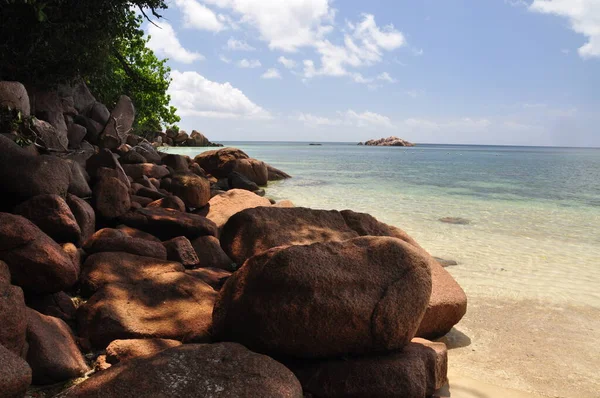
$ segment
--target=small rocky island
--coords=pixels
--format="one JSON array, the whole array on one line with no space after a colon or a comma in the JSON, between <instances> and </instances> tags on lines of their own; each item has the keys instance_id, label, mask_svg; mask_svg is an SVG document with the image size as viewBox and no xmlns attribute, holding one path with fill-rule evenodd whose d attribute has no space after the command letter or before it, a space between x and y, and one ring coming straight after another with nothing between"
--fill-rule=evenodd
<instances>
[{"instance_id":1,"label":"small rocky island","mask_svg":"<svg viewBox=\"0 0 600 398\"><path fill-rule=\"evenodd\" d=\"M373 139L365 142L361 142L357 145L374 146L394 146L411 147L415 146L415 144L394 136L391 136L387 138L376 139L378 140Z\"/></svg>"}]
</instances>

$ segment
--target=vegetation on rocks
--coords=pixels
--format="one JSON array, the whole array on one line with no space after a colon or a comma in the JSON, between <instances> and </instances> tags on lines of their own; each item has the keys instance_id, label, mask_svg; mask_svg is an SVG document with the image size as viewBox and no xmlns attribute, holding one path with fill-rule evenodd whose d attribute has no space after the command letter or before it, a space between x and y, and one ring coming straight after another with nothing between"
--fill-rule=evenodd
<instances>
[{"instance_id":1,"label":"vegetation on rocks","mask_svg":"<svg viewBox=\"0 0 600 398\"><path fill-rule=\"evenodd\" d=\"M170 83L169 70L164 60L159 60L146 45L147 41L141 28L143 19L132 10L137 9L146 16L146 9L156 17L160 17L158 12L166 7L164 0L112 0L99 2L90 0L59 0L50 2L38 0L0 0L0 38L0 80L19 81L29 86L53 86L83 77L101 101L110 107L114 106L120 95L125 94L132 98L137 111L135 130L142 131L160 129L161 125L172 124L179 121L174 108L169 105L170 98L166 93Z\"/></svg>"}]
</instances>

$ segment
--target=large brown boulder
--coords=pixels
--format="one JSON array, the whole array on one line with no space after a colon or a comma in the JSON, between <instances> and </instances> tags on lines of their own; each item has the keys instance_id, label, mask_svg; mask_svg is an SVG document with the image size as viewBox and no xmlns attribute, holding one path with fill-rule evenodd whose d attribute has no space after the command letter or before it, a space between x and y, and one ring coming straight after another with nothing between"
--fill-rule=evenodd
<instances>
[{"instance_id":1,"label":"large brown boulder","mask_svg":"<svg viewBox=\"0 0 600 398\"><path fill-rule=\"evenodd\" d=\"M66 322L71 322L75 320L76 312L76 308L70 296L63 292L58 292L53 294L43 295L29 295L26 302L28 307L33 309L43 314L61 319Z\"/></svg>"},{"instance_id":2,"label":"large brown boulder","mask_svg":"<svg viewBox=\"0 0 600 398\"><path fill-rule=\"evenodd\" d=\"M32 223L23 217L6 213L0 213L0 259L8 264L12 277L12 282L26 290L35 293L52 293L68 289L77 282L78 270L69 256L61 247Z\"/></svg>"},{"instance_id":3,"label":"large brown boulder","mask_svg":"<svg viewBox=\"0 0 600 398\"><path fill-rule=\"evenodd\" d=\"M125 142L127 136L132 128L135 116L135 111L134 106L130 98L122 94L115 107L110 114L109 120L100 136L100 145L106 148L112 149L117 148L120 144Z\"/></svg>"},{"instance_id":4,"label":"large brown boulder","mask_svg":"<svg viewBox=\"0 0 600 398\"><path fill-rule=\"evenodd\" d=\"M263 186L267 185L268 181L268 169L266 163L256 159L251 158L247 159L238 159L233 162L234 164L231 172L235 172L239 173L258 185Z\"/></svg>"},{"instance_id":5,"label":"large brown boulder","mask_svg":"<svg viewBox=\"0 0 600 398\"><path fill-rule=\"evenodd\" d=\"M69 194L66 198L66 202L76 220L81 232L81 243L85 242L95 231L96 218L94 210L88 202L74 195Z\"/></svg>"},{"instance_id":6,"label":"large brown boulder","mask_svg":"<svg viewBox=\"0 0 600 398\"><path fill-rule=\"evenodd\" d=\"M91 255L85 261L80 279L82 295L89 296L105 285L111 283L121 283L134 284L146 280L151 279L161 274L173 272L182 272L186 269L179 263L168 261L121 252L104 252Z\"/></svg>"},{"instance_id":7,"label":"large brown boulder","mask_svg":"<svg viewBox=\"0 0 600 398\"><path fill-rule=\"evenodd\" d=\"M344 355L383 352L403 348L413 338L427 307L431 291L430 259L409 244L398 239L385 237L363 237L340 242L328 242L272 249L250 259L224 284L213 314L215 338L230 341L237 341L256 351L305 358L324 358Z\"/></svg>"},{"instance_id":8,"label":"large brown boulder","mask_svg":"<svg viewBox=\"0 0 600 398\"><path fill-rule=\"evenodd\" d=\"M248 209L240 212L232 216L222 230L221 235L221 243L225 251L236 263L241 264L249 257L277 246L307 244L324 241L341 241L360 236L388 236L400 239L421 250L420 246L402 230L380 222L370 215L363 213L358 213L348 210L340 211L317 210L299 207L283 208L275 206L268 206Z\"/></svg>"},{"instance_id":9,"label":"large brown boulder","mask_svg":"<svg viewBox=\"0 0 600 398\"><path fill-rule=\"evenodd\" d=\"M2 189L2 196L0 200L0 209L12 210L15 205L32 197L43 194L55 194L65 197L69 189L71 181L71 168L68 162L57 157L48 155L34 156L25 151L4 135L0 134L0 180L0 185Z\"/></svg>"},{"instance_id":10,"label":"large brown boulder","mask_svg":"<svg viewBox=\"0 0 600 398\"><path fill-rule=\"evenodd\" d=\"M90 177L98 179L105 177L114 177L118 179L129 188L131 185L129 180L115 154L113 154L109 149L100 149L99 152L87 159L86 164L86 170ZM112 173L108 172L112 170Z\"/></svg>"},{"instance_id":11,"label":"large brown boulder","mask_svg":"<svg viewBox=\"0 0 600 398\"><path fill-rule=\"evenodd\" d=\"M233 171L235 164L235 160L242 159L247 159L249 158L247 154L241 150L236 148L227 147L217 150L206 151L196 156L194 160L204 170L208 173L217 178L225 178Z\"/></svg>"},{"instance_id":12,"label":"large brown boulder","mask_svg":"<svg viewBox=\"0 0 600 398\"><path fill-rule=\"evenodd\" d=\"M236 268L233 262L221 248L219 240L213 236L203 236L195 239L191 242L199 260L198 266L204 268L216 268L230 271L234 271Z\"/></svg>"},{"instance_id":13,"label":"large brown boulder","mask_svg":"<svg viewBox=\"0 0 600 398\"><path fill-rule=\"evenodd\" d=\"M291 208L281 208L270 206L270 202L264 207L250 208L232 215L222 229L221 236L221 245L230 258L240 265L247 259L274 247L289 245L301 245L324 241L342 241L358 237L360 235L348 226L340 212L336 211L315 210L301 207Z\"/></svg>"},{"instance_id":14,"label":"large brown boulder","mask_svg":"<svg viewBox=\"0 0 600 398\"><path fill-rule=\"evenodd\" d=\"M436 261L431 263L432 285L432 292L429 305L417 332L416 336L432 339L440 337L446 334L460 321L467 311L467 296L461 287L447 271Z\"/></svg>"},{"instance_id":15,"label":"large brown boulder","mask_svg":"<svg viewBox=\"0 0 600 398\"><path fill-rule=\"evenodd\" d=\"M82 336L88 338L94 347L103 348L112 341L118 339L143 338L165 338L188 342L209 342L211 338L210 329L212 322L212 314L216 293L210 286L198 279L181 272L171 272L154 276L150 279L131 284L121 283L110 283L103 286L79 309L78 318L79 329Z\"/></svg>"},{"instance_id":16,"label":"large brown boulder","mask_svg":"<svg viewBox=\"0 0 600 398\"><path fill-rule=\"evenodd\" d=\"M270 165L267 165L268 175L268 180L271 181L277 181L290 178L292 177L288 174Z\"/></svg>"},{"instance_id":17,"label":"large brown boulder","mask_svg":"<svg viewBox=\"0 0 600 398\"><path fill-rule=\"evenodd\" d=\"M30 115L30 100L26 88L20 82L6 81L0 81L0 108L9 108L21 112L22 116L26 117Z\"/></svg>"},{"instance_id":18,"label":"large brown boulder","mask_svg":"<svg viewBox=\"0 0 600 398\"><path fill-rule=\"evenodd\" d=\"M215 223L205 217L196 214L186 213L170 209L158 208L146 208L128 212L120 218L121 223L126 225L149 233L163 240L168 240L180 236L184 236L189 239L193 239L197 237L209 235L217 236L217 228Z\"/></svg>"},{"instance_id":19,"label":"large brown boulder","mask_svg":"<svg viewBox=\"0 0 600 398\"><path fill-rule=\"evenodd\" d=\"M74 215L65 200L60 195L46 194L36 196L22 203L15 208L14 213L18 214L30 220L44 232L57 242L62 243L69 242L77 244L81 242L82 235L81 230Z\"/></svg>"},{"instance_id":20,"label":"large brown boulder","mask_svg":"<svg viewBox=\"0 0 600 398\"><path fill-rule=\"evenodd\" d=\"M154 242L161 243L162 241L158 238L153 235L143 231L124 225L118 225L116 229L121 232L130 237L135 238L145 239Z\"/></svg>"},{"instance_id":21,"label":"large brown boulder","mask_svg":"<svg viewBox=\"0 0 600 398\"><path fill-rule=\"evenodd\" d=\"M99 215L106 219L114 219L126 213L131 208L131 201L128 187L118 179L113 177L108 177L100 180L93 188L93 201L94 207Z\"/></svg>"},{"instance_id":22,"label":"large brown boulder","mask_svg":"<svg viewBox=\"0 0 600 398\"><path fill-rule=\"evenodd\" d=\"M49 316L43 315L32 309L27 309L27 340L28 346L27 361L33 372L33 383L38 384L50 384L63 381L81 376L89 370L87 365L76 343L72 332L67 324L60 319Z\"/></svg>"},{"instance_id":23,"label":"large brown boulder","mask_svg":"<svg viewBox=\"0 0 600 398\"><path fill-rule=\"evenodd\" d=\"M163 242L163 244L167 253L168 260L178 262L187 268L195 268L200 262L198 256L189 240L182 236Z\"/></svg>"},{"instance_id":24,"label":"large brown boulder","mask_svg":"<svg viewBox=\"0 0 600 398\"><path fill-rule=\"evenodd\" d=\"M146 207L154 208L155 207L160 208L164 208L176 210L182 212L186 212L186 205L179 197L172 195L150 202Z\"/></svg>"},{"instance_id":25,"label":"large brown boulder","mask_svg":"<svg viewBox=\"0 0 600 398\"><path fill-rule=\"evenodd\" d=\"M93 376L84 382L71 388L61 394L56 398L99 397L106 398L137 397L152 395L158 397L205 397L238 398L262 397L277 398L303 398L302 389L297 379L287 368L269 357L252 352L238 344L233 343L209 344L196 344L184 345L163 351L153 356L136 358L123 362Z\"/></svg>"},{"instance_id":26,"label":"large brown boulder","mask_svg":"<svg viewBox=\"0 0 600 398\"><path fill-rule=\"evenodd\" d=\"M140 357L153 355L170 348L176 347L182 345L181 341L174 340L153 338L155 339L138 339L116 340L110 343L106 350L107 362L114 365L115 364L135 358Z\"/></svg>"},{"instance_id":27,"label":"large brown boulder","mask_svg":"<svg viewBox=\"0 0 600 398\"><path fill-rule=\"evenodd\" d=\"M0 261L0 345L13 352L18 355L22 354L25 344L26 328L27 324L26 319L26 310L23 292L21 288L11 285L10 280L10 275L8 267L4 262Z\"/></svg>"},{"instance_id":28,"label":"large brown boulder","mask_svg":"<svg viewBox=\"0 0 600 398\"><path fill-rule=\"evenodd\" d=\"M122 166L126 174L135 180L141 179L145 176L151 178L155 178L160 179L170 174L166 166L162 166L151 163L142 163L140 164L123 164Z\"/></svg>"},{"instance_id":29,"label":"large brown boulder","mask_svg":"<svg viewBox=\"0 0 600 398\"><path fill-rule=\"evenodd\" d=\"M188 157L183 155L175 154L166 154L162 159L162 163L167 166L171 168L178 173L185 173L189 171L190 162Z\"/></svg>"},{"instance_id":30,"label":"large brown boulder","mask_svg":"<svg viewBox=\"0 0 600 398\"><path fill-rule=\"evenodd\" d=\"M2 397L11 398L22 398L25 394L27 389L31 383L32 379L32 374L31 369L27 363L18 355L9 350L0 344L0 374L0 389Z\"/></svg>"},{"instance_id":31,"label":"large brown boulder","mask_svg":"<svg viewBox=\"0 0 600 398\"><path fill-rule=\"evenodd\" d=\"M139 238L134 238L127 236L121 232L118 233L125 236L105 237L101 237L94 239L89 239L84 246L86 253L91 254L105 252L123 252L141 256L151 257L162 260L167 260L167 252L163 244Z\"/></svg>"},{"instance_id":32,"label":"large brown boulder","mask_svg":"<svg viewBox=\"0 0 600 398\"><path fill-rule=\"evenodd\" d=\"M262 206L271 206L270 201L251 192L240 189L233 189L222 194L212 197L208 203L209 205L207 209L206 217L214 222L221 229L226 224L230 217L239 212L246 209Z\"/></svg>"},{"instance_id":33,"label":"large brown boulder","mask_svg":"<svg viewBox=\"0 0 600 398\"><path fill-rule=\"evenodd\" d=\"M57 90L49 89L33 89L31 86L28 91L31 105L31 113L35 115L37 119L48 122L54 129L55 139L61 148L52 148L62 150L66 149L68 145L67 128L64 113L70 112L65 107L61 99ZM70 113L76 113L73 108Z\"/></svg>"},{"instance_id":34,"label":"large brown boulder","mask_svg":"<svg viewBox=\"0 0 600 398\"><path fill-rule=\"evenodd\" d=\"M170 189L172 193L183 200L187 207L194 208L199 208L204 206L210 201L210 183L206 178L190 173L180 174L174 174L171 178L171 185Z\"/></svg>"},{"instance_id":35,"label":"large brown boulder","mask_svg":"<svg viewBox=\"0 0 600 398\"><path fill-rule=\"evenodd\" d=\"M228 278L232 275L231 272L222 269L216 268L196 268L198 269L189 270L185 272L189 275L198 278L206 283L212 287L216 290L220 290Z\"/></svg>"},{"instance_id":36,"label":"large brown boulder","mask_svg":"<svg viewBox=\"0 0 600 398\"><path fill-rule=\"evenodd\" d=\"M295 373L301 383L305 393L309 393L316 397L324 398L345 397L354 398L371 397L391 398L400 397L422 398L429 397L446 382L447 362L447 351L444 343L433 343L423 340L415 339L401 351L381 355L336 359L293 361L285 364Z\"/></svg>"},{"instance_id":37,"label":"large brown boulder","mask_svg":"<svg viewBox=\"0 0 600 398\"><path fill-rule=\"evenodd\" d=\"M31 129L35 134L38 137L37 142L42 145L48 150L60 152L65 152L69 144L68 131L65 124L64 126L64 130L60 131L55 128L52 124L43 120L33 119L30 126Z\"/></svg>"}]
</instances>

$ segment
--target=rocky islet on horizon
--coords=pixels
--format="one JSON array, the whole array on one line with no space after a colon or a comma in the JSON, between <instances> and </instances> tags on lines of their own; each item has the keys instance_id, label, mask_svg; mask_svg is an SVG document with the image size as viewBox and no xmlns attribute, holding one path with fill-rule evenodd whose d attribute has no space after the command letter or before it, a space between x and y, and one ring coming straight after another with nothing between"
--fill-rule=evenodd
<instances>
[{"instance_id":1,"label":"rocky islet on horizon","mask_svg":"<svg viewBox=\"0 0 600 398\"><path fill-rule=\"evenodd\" d=\"M467 297L451 275L403 230L385 224L364 213L317 210L295 207L288 200L275 203L262 196L267 183L291 176L233 147L206 151L193 158L156 151L158 145L211 144L200 132L186 138L179 130L156 134L152 142L131 134L134 106L126 96L110 111L95 99L82 82L53 93L29 90L16 82L0 82L0 103L25 117L36 115L24 149L22 131L2 131L0 135L0 284L0 396L21 397L31 388L64 397L123 396L198 396L249 397L430 396L447 381L447 346L427 340L444 336L466 313Z\"/></svg>"},{"instance_id":2,"label":"rocky islet on horizon","mask_svg":"<svg viewBox=\"0 0 600 398\"><path fill-rule=\"evenodd\" d=\"M391 136L387 138L375 139L369 140L365 142L361 142L357 145L361 146L363 145L366 146L394 146L411 147L415 146L415 144L394 136Z\"/></svg>"}]
</instances>

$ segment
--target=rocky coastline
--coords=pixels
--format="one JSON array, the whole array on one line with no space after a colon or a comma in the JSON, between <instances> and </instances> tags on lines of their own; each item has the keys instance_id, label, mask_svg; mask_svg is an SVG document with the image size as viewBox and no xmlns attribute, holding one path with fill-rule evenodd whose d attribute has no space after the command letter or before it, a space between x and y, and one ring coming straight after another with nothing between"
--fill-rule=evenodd
<instances>
[{"instance_id":1,"label":"rocky coastline","mask_svg":"<svg viewBox=\"0 0 600 398\"><path fill-rule=\"evenodd\" d=\"M394 136L391 136L387 138L375 139L369 140L365 142L361 142L357 145L362 146L392 146L411 147L415 146L415 144Z\"/></svg>"},{"instance_id":2,"label":"rocky coastline","mask_svg":"<svg viewBox=\"0 0 600 398\"><path fill-rule=\"evenodd\" d=\"M133 103L123 96L113 111L96 101L83 82L51 93L34 93L16 82L0 82L0 106L28 121L24 125L3 124L0 138L0 295L0 396L90 397L101 396L339 397L343 396L428 397L447 383L448 359L445 343L433 341L446 335L467 311L467 296L444 267L405 232L364 213L297 208L289 201L276 202L265 197L268 184L292 176L235 148L219 148L200 153L194 158L155 149L162 145L211 145L200 132L164 131L146 139L130 134L134 115Z\"/></svg>"}]
</instances>

